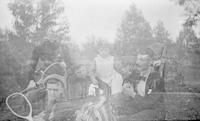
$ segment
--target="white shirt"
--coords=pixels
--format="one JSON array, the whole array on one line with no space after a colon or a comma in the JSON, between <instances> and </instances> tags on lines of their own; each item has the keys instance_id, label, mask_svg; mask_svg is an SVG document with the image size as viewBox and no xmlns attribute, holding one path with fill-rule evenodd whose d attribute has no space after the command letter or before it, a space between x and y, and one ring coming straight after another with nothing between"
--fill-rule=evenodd
<instances>
[{"instance_id":1,"label":"white shirt","mask_svg":"<svg viewBox=\"0 0 200 121\"><path fill-rule=\"evenodd\" d=\"M123 81L122 77L119 73L115 71L114 66L114 57L112 56L110 56L106 58L102 58L101 56L97 56L95 59L96 65L96 72L98 77L104 82L108 84L111 88L111 93L114 94L118 93L122 91L122 85Z\"/></svg>"},{"instance_id":2,"label":"white shirt","mask_svg":"<svg viewBox=\"0 0 200 121\"><path fill-rule=\"evenodd\" d=\"M111 84L112 78L113 75L115 71L114 68L114 57L112 56L110 56L106 58L102 58L101 56L97 56L95 59L96 67L96 71L97 75L100 79L108 84Z\"/></svg>"}]
</instances>

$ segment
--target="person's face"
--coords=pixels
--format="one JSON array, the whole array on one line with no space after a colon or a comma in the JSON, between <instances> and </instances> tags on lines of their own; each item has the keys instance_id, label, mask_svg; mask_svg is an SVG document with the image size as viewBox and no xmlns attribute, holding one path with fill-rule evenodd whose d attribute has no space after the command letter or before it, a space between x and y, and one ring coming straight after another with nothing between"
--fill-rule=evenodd
<instances>
[{"instance_id":1,"label":"person's face","mask_svg":"<svg viewBox=\"0 0 200 121\"><path fill-rule=\"evenodd\" d=\"M137 58L137 59L136 63L139 69L142 70L147 69L149 66L150 60L148 55L139 55Z\"/></svg>"},{"instance_id":2,"label":"person's face","mask_svg":"<svg viewBox=\"0 0 200 121\"><path fill-rule=\"evenodd\" d=\"M110 52L109 54L109 49L107 48L101 48L99 51L100 56L105 57L109 56Z\"/></svg>"}]
</instances>

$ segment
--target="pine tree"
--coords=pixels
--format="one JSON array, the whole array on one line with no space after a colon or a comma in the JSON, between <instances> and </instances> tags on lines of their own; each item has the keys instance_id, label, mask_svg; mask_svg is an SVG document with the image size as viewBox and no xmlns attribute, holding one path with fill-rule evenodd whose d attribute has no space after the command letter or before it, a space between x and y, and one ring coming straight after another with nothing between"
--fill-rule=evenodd
<instances>
[{"instance_id":1,"label":"pine tree","mask_svg":"<svg viewBox=\"0 0 200 121\"><path fill-rule=\"evenodd\" d=\"M194 26L198 25L198 24L200 20L200 1L198 0L174 0L177 4L184 7L186 19L184 23L184 25L190 26Z\"/></svg>"},{"instance_id":2,"label":"pine tree","mask_svg":"<svg viewBox=\"0 0 200 121\"><path fill-rule=\"evenodd\" d=\"M98 54L98 50L100 46L106 43L107 44L109 43L103 38L98 37L91 35L93 36L90 36L86 39L88 39L88 42L83 45L84 48L83 52L83 56L84 55L90 59L92 59Z\"/></svg>"},{"instance_id":3,"label":"pine tree","mask_svg":"<svg viewBox=\"0 0 200 121\"><path fill-rule=\"evenodd\" d=\"M153 40L152 34L152 30L149 24L145 19L140 11L136 8L135 4L132 4L129 9L130 10L126 11L124 18L122 20L121 24L118 29L117 32L116 43L115 48L118 54L123 55L131 55L135 54L136 50L148 46Z\"/></svg>"},{"instance_id":4,"label":"pine tree","mask_svg":"<svg viewBox=\"0 0 200 121\"><path fill-rule=\"evenodd\" d=\"M30 43L37 44L41 42L45 39L46 36L49 36L49 34L53 34L56 35L57 39L60 40L69 39L68 34L69 36L69 27L68 22L65 16L63 15L65 10L65 6L59 2L61 2L62 1L54 0L14 0L14 2L10 2L9 4L9 8L15 18L14 27L17 36L20 41L25 41Z\"/></svg>"},{"instance_id":5,"label":"pine tree","mask_svg":"<svg viewBox=\"0 0 200 121\"><path fill-rule=\"evenodd\" d=\"M158 21L156 27L153 29L155 41L157 42L166 43L170 43L171 40L170 40L168 31L166 30L162 21Z\"/></svg>"},{"instance_id":6,"label":"pine tree","mask_svg":"<svg viewBox=\"0 0 200 121\"><path fill-rule=\"evenodd\" d=\"M189 26L183 26L183 30L180 31L179 36L177 39L177 43L181 46L188 47L192 44L195 45L195 44L198 45L198 41L199 42L194 30L195 29L191 29L193 28Z\"/></svg>"},{"instance_id":7,"label":"pine tree","mask_svg":"<svg viewBox=\"0 0 200 121\"><path fill-rule=\"evenodd\" d=\"M64 17L65 7L61 2L63 1L53 0L15 0L11 2L10 2L8 6L11 12L15 19L14 24L15 35L14 33L12 36L15 36L9 39L9 41L14 51L13 51L18 58L18 60L24 64L30 57L33 47L41 43L47 38L51 39L52 38L60 43L62 42L69 41L70 37L69 36L69 26L66 15Z\"/></svg>"}]
</instances>

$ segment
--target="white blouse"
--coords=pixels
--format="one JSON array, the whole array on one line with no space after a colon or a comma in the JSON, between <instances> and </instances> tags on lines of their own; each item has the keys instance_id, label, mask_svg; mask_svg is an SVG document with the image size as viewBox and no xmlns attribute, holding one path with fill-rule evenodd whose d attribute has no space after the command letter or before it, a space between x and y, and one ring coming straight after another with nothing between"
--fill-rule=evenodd
<instances>
[{"instance_id":1,"label":"white blouse","mask_svg":"<svg viewBox=\"0 0 200 121\"><path fill-rule=\"evenodd\" d=\"M96 73L97 75L100 79L108 84L111 84L112 78L113 75L115 71L114 68L114 57L112 56L110 56L106 58L102 58L102 57L98 55L95 59L96 69Z\"/></svg>"}]
</instances>

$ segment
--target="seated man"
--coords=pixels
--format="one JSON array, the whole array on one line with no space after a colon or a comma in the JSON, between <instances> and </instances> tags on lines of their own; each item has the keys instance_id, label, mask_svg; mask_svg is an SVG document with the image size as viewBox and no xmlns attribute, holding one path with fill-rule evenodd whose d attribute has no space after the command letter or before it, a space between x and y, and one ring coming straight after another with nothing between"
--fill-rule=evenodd
<instances>
[{"instance_id":1,"label":"seated man","mask_svg":"<svg viewBox=\"0 0 200 121\"><path fill-rule=\"evenodd\" d=\"M136 95L135 97L131 99L131 98L127 99L125 95L121 95L121 98L120 96L112 98L112 103L114 108L117 115L125 115L129 117L129 116L133 119L138 120L138 116L142 120L141 116L144 117L149 117L145 120L150 120L163 118L165 116L164 99L162 95L158 93L160 92L164 92L165 91L164 86L164 79L160 73L159 69L160 63L157 62L152 64L153 60L151 58L150 54L146 52L145 52L138 55L137 58L136 64L137 66L131 73L128 77L124 79L124 84L130 83L134 88L135 93L136 91ZM149 116L153 113L153 117ZM142 112L142 114L140 113L138 112ZM154 115L157 114L159 115ZM119 119L122 120L124 119Z\"/></svg>"},{"instance_id":2,"label":"seated man","mask_svg":"<svg viewBox=\"0 0 200 121\"><path fill-rule=\"evenodd\" d=\"M137 93L139 95L144 97L145 95L145 90L147 79L148 77L149 79L149 75L151 70L150 65L151 61L150 57L146 54L139 54L137 57L137 59L135 69L133 69L128 77L124 79L124 81L123 85L128 84L128 83L132 85L134 89Z\"/></svg>"},{"instance_id":3,"label":"seated man","mask_svg":"<svg viewBox=\"0 0 200 121\"><path fill-rule=\"evenodd\" d=\"M132 71L128 78L125 79L125 81L131 82L135 89L135 90L139 95L144 97L146 94L150 94L153 91L164 91L164 81L162 75L160 71L161 63L158 62L160 61L153 62L153 60L151 58L150 54L146 53L148 52L143 52L137 56L136 66L137 66L135 70Z\"/></svg>"}]
</instances>

